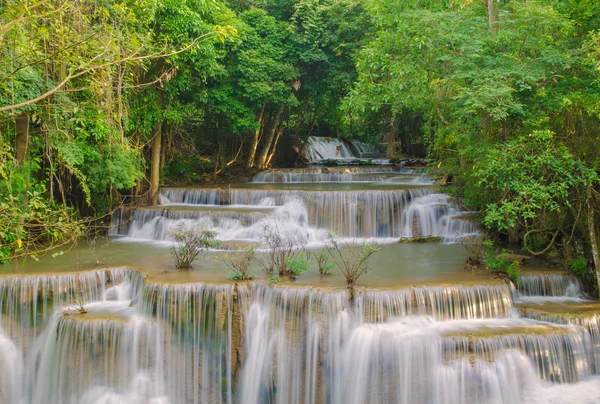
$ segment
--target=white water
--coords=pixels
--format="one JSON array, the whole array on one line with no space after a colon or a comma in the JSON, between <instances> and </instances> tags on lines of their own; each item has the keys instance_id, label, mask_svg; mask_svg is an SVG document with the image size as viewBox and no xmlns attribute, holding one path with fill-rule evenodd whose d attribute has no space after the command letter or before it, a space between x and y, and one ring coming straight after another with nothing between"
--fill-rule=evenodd
<instances>
[{"instance_id":1,"label":"white water","mask_svg":"<svg viewBox=\"0 0 600 404\"><path fill-rule=\"evenodd\" d=\"M360 159L370 160L374 164L388 164L390 160L384 160L383 155L376 146L366 144L356 141L351 142L340 139L324 137L311 137L308 144L304 147L303 154L306 159L311 163L318 163L324 160L336 160L343 162L352 163L353 160Z\"/></svg>"},{"instance_id":2,"label":"white water","mask_svg":"<svg viewBox=\"0 0 600 404\"><path fill-rule=\"evenodd\" d=\"M16 326L14 336L7 333L8 318L0 318L0 379L3 402L19 404L81 404L296 403L487 403L590 403L597 395L600 351L598 321L566 322L562 325L513 317L511 290L506 284L462 286L421 286L391 291L359 290L353 303L344 290L322 290L307 288L274 288L260 284L245 286L194 284L154 285L136 272L126 268L69 275L52 275L2 278L1 297L18 285L19 292L11 298L26 304L45 300L77 281L83 286L88 314L62 316L73 307L38 305L31 314L40 319L33 344L25 344ZM19 323L27 313L12 305L7 316Z\"/></svg>"},{"instance_id":3,"label":"white water","mask_svg":"<svg viewBox=\"0 0 600 404\"><path fill-rule=\"evenodd\" d=\"M207 229L216 231L220 240L260 241L265 228L277 228L286 233L286 237L311 244L323 243L332 229L342 238L377 238L383 241L394 241L403 237L442 237L445 242L452 242L478 233L477 225L447 195L424 188L411 190L327 191L289 191L277 190L167 189L162 191L162 197L170 202L159 209L134 210L129 216L122 213L113 218L114 233L138 240L169 240L169 232L178 227ZM203 210L179 210L183 203L189 207L198 206ZM239 206L239 210L224 211L221 206ZM272 207L269 211L255 209L267 207Z\"/></svg>"},{"instance_id":4,"label":"white water","mask_svg":"<svg viewBox=\"0 0 600 404\"><path fill-rule=\"evenodd\" d=\"M585 301L580 283L568 275L525 275L517 292L504 283L463 285L422 285L393 290L358 289L352 301L345 289L323 289L256 284L150 283L136 270L122 268L70 274L0 277L0 404L308 404L385 403L427 404L600 403L600 328L597 316L576 318L532 312L520 319L512 299L556 302L563 299ZM181 226L216 230L221 240L259 240L266 227L293 239L295 243L323 243L329 229L336 229L342 237L397 241L398 237L439 236L449 242L477 234L477 227L449 196L426 189L354 189L350 191L312 190L168 189L161 191L162 206L121 212L113 218L113 232L132 239L168 241L170 231ZM284 174L285 180L329 180L340 171L297 170ZM344 175L380 175L374 168L351 168ZM88 313L66 315L81 298ZM393 182L405 181L406 174L385 178ZM277 174L267 180L277 182L283 177Z\"/></svg>"}]
</instances>

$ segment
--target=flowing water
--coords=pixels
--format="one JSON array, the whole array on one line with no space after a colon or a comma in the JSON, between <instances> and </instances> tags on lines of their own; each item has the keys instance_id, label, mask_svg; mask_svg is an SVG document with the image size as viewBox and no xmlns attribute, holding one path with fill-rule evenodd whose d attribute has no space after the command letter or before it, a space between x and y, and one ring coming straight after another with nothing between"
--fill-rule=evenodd
<instances>
[{"instance_id":1,"label":"flowing water","mask_svg":"<svg viewBox=\"0 0 600 404\"><path fill-rule=\"evenodd\" d=\"M310 137L303 150L303 155L308 162L315 164L328 160L333 160L337 161L341 164L346 163L351 163L357 160L367 160L377 164L386 164L390 161L383 159L383 155L376 146L366 144L356 141L351 142L344 139L321 137Z\"/></svg>"},{"instance_id":2,"label":"flowing water","mask_svg":"<svg viewBox=\"0 0 600 404\"><path fill-rule=\"evenodd\" d=\"M92 254L81 247L47 264L32 264L0 271L0 404L259 404L309 404L384 403L429 404L600 403L600 306L587 300L578 281L566 273L527 272L516 287L480 272L464 272L464 249L455 241L478 234L469 212L463 212L451 198L427 185L375 187L391 177L417 178L413 172L354 167L345 174L370 176L371 184L352 176L338 182L329 172L301 170L257 177L258 187L163 189L161 206L122 210L113 219L114 244ZM272 285L261 274L258 281L237 284L227 280L220 262L210 259L223 253L213 250L192 272L175 272L168 265L169 232L178 226L214 229L224 241L259 242L265 225L294 237L294 243L321 246L332 228L346 239L369 239L383 244L404 237L439 236L441 243L387 244L371 263L372 270L350 298L339 273L322 279L313 269L294 282ZM102 269L95 268L98 254L110 266ZM289 184L290 188L279 188L266 181ZM310 176L324 176L314 187Z\"/></svg>"}]
</instances>

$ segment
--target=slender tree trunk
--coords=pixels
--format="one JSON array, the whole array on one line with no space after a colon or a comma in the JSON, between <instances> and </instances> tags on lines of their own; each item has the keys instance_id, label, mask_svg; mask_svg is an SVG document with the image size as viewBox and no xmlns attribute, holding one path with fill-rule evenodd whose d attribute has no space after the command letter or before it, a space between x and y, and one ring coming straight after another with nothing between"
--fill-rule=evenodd
<instances>
[{"instance_id":1,"label":"slender tree trunk","mask_svg":"<svg viewBox=\"0 0 600 404\"><path fill-rule=\"evenodd\" d=\"M160 172L161 149L162 139L162 123L160 121L156 123L153 136L152 143L151 172L150 175L150 192L149 190L150 203L153 205L157 204L159 192Z\"/></svg>"},{"instance_id":2,"label":"slender tree trunk","mask_svg":"<svg viewBox=\"0 0 600 404\"><path fill-rule=\"evenodd\" d=\"M281 126L277 131L277 135L274 140L271 149L271 153L270 153L266 162L266 166L270 166L271 162L273 158L276 153L277 147L278 142L281 136L283 131L283 129Z\"/></svg>"},{"instance_id":3,"label":"slender tree trunk","mask_svg":"<svg viewBox=\"0 0 600 404\"><path fill-rule=\"evenodd\" d=\"M494 2L494 0L487 0L488 11L489 23L489 29L493 37L496 33L498 28L497 23L496 16L496 12Z\"/></svg>"},{"instance_id":4,"label":"slender tree trunk","mask_svg":"<svg viewBox=\"0 0 600 404\"><path fill-rule=\"evenodd\" d=\"M275 116L274 115L273 121L264 139L263 145L263 149L262 149L258 159L257 166L262 169L266 168L267 160L272 143L279 124L279 121L283 111L284 106L280 105Z\"/></svg>"},{"instance_id":5,"label":"slender tree trunk","mask_svg":"<svg viewBox=\"0 0 600 404\"><path fill-rule=\"evenodd\" d=\"M592 253L597 279L599 289L600 291L600 256L598 248L598 243L596 235L595 224L595 217L594 202L592 197L592 193L591 189L588 189L588 196L587 200L588 208L588 228Z\"/></svg>"},{"instance_id":6,"label":"slender tree trunk","mask_svg":"<svg viewBox=\"0 0 600 404\"><path fill-rule=\"evenodd\" d=\"M171 126L170 124L166 124L163 128L161 132L162 132L161 138L161 149L160 168L160 172L163 172L166 162L167 142L171 134Z\"/></svg>"},{"instance_id":7,"label":"slender tree trunk","mask_svg":"<svg viewBox=\"0 0 600 404\"><path fill-rule=\"evenodd\" d=\"M252 140L249 147L249 153L248 158L246 162L246 168L251 168L256 164L254 163L256 152L260 138L261 130L264 118L265 110L264 105L257 116L259 126L254 133Z\"/></svg>"},{"instance_id":8,"label":"slender tree trunk","mask_svg":"<svg viewBox=\"0 0 600 404\"><path fill-rule=\"evenodd\" d=\"M17 164L21 165L24 161L26 156L29 142L29 115L26 113L21 113L16 119L16 123L15 127L16 131L16 156Z\"/></svg>"},{"instance_id":9,"label":"slender tree trunk","mask_svg":"<svg viewBox=\"0 0 600 404\"><path fill-rule=\"evenodd\" d=\"M395 132L396 131L392 130L388 132L386 136L387 140L387 144L386 157L388 159L393 159L395 153L396 147L396 139Z\"/></svg>"}]
</instances>

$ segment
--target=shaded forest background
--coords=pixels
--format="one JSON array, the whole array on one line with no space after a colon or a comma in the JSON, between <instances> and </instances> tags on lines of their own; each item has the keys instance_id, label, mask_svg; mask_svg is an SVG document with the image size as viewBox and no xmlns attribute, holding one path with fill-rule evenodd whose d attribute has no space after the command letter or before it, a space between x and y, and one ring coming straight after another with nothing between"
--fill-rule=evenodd
<instances>
[{"instance_id":1,"label":"shaded forest background","mask_svg":"<svg viewBox=\"0 0 600 404\"><path fill-rule=\"evenodd\" d=\"M183 0L0 0L0 260L8 261L78 239L122 202L137 199L155 203L159 185L195 183L222 177L239 170L294 164L294 156L278 155L278 146L294 139L299 146L310 136L347 137L384 145L389 158L418 154L432 159L431 171L449 185L446 190L480 213L482 224L534 254L558 252L568 260L585 255L589 266L600 270L598 251L600 132L600 4L594 0L452 0L261 0L249 1Z\"/></svg>"}]
</instances>

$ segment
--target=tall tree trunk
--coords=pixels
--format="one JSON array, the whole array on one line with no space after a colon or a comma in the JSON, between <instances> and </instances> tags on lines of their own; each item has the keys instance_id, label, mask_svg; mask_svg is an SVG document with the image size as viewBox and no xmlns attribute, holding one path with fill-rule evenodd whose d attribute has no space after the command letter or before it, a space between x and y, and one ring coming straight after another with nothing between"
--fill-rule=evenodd
<instances>
[{"instance_id":1,"label":"tall tree trunk","mask_svg":"<svg viewBox=\"0 0 600 404\"><path fill-rule=\"evenodd\" d=\"M493 37L496 33L498 28L497 24L496 13L494 2L494 0L487 0L488 11L489 25L489 29Z\"/></svg>"},{"instance_id":2,"label":"tall tree trunk","mask_svg":"<svg viewBox=\"0 0 600 404\"><path fill-rule=\"evenodd\" d=\"M160 172L161 149L162 139L162 123L160 121L156 123L153 135L152 144L151 170L150 177L150 188L149 195L150 203L153 205L157 204L159 192Z\"/></svg>"},{"instance_id":3,"label":"tall tree trunk","mask_svg":"<svg viewBox=\"0 0 600 404\"><path fill-rule=\"evenodd\" d=\"M171 133L171 125L166 123L161 131L162 132L161 139L161 149L160 168L160 172L164 172L164 167L166 163L167 142L170 137Z\"/></svg>"},{"instance_id":4,"label":"tall tree trunk","mask_svg":"<svg viewBox=\"0 0 600 404\"><path fill-rule=\"evenodd\" d=\"M600 255L598 249L598 243L596 235L595 224L595 215L594 204L591 187L588 191L587 203L588 205L588 228L592 253L597 279L599 291L600 291Z\"/></svg>"},{"instance_id":5,"label":"tall tree trunk","mask_svg":"<svg viewBox=\"0 0 600 404\"><path fill-rule=\"evenodd\" d=\"M276 152L278 142L281 136L283 131L283 127L279 127L277 131L277 135L272 143L271 151L268 157L266 162L266 166L270 166L272 160Z\"/></svg>"},{"instance_id":6,"label":"tall tree trunk","mask_svg":"<svg viewBox=\"0 0 600 404\"><path fill-rule=\"evenodd\" d=\"M16 133L16 156L17 164L21 165L24 161L26 156L29 142L29 115L26 113L21 113L16 119L15 127Z\"/></svg>"},{"instance_id":7,"label":"tall tree trunk","mask_svg":"<svg viewBox=\"0 0 600 404\"><path fill-rule=\"evenodd\" d=\"M388 132L386 136L387 140L387 144L386 157L388 159L393 159L395 153L396 147L396 137L394 132L393 130L389 132Z\"/></svg>"},{"instance_id":8,"label":"tall tree trunk","mask_svg":"<svg viewBox=\"0 0 600 404\"><path fill-rule=\"evenodd\" d=\"M387 143L386 158L389 159L393 159L395 152L397 148L396 141L396 134L397 130L396 129L397 125L396 122L396 118L393 118L391 125L390 131L387 133L386 137Z\"/></svg>"},{"instance_id":9,"label":"tall tree trunk","mask_svg":"<svg viewBox=\"0 0 600 404\"><path fill-rule=\"evenodd\" d=\"M272 143L279 124L279 121L283 111L284 106L280 105L268 131L264 140L262 149L258 159L257 166L262 169L266 168L267 160Z\"/></svg>"},{"instance_id":10,"label":"tall tree trunk","mask_svg":"<svg viewBox=\"0 0 600 404\"><path fill-rule=\"evenodd\" d=\"M260 138L261 131L264 118L265 111L265 107L263 106L257 116L259 126L254 133L252 140L249 147L249 154L246 163L246 168L251 168L256 164L254 163L256 152Z\"/></svg>"}]
</instances>

